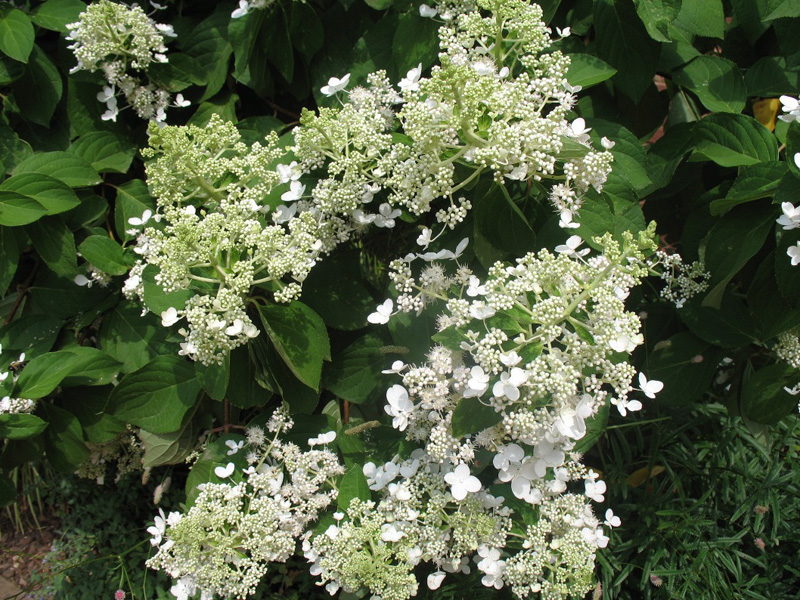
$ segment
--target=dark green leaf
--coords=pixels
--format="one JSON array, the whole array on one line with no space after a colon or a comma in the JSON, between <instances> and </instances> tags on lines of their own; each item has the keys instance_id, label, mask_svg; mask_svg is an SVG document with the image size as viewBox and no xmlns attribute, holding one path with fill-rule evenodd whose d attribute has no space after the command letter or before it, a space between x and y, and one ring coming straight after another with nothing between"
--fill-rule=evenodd
<instances>
[{"instance_id":1,"label":"dark green leaf","mask_svg":"<svg viewBox=\"0 0 800 600\"><path fill-rule=\"evenodd\" d=\"M72 473L82 463L89 458L89 449L85 446L83 432L79 421L72 413L48 403L41 403L41 409L49 425L45 432L45 448L49 462L58 470L65 473Z\"/></svg>"},{"instance_id":2,"label":"dark green leaf","mask_svg":"<svg viewBox=\"0 0 800 600\"><path fill-rule=\"evenodd\" d=\"M738 176L729 190L725 198L712 201L710 205L711 215L723 214L737 205L772 196L778 188L781 178L787 171L786 162L767 162L741 168Z\"/></svg>"},{"instance_id":3,"label":"dark green leaf","mask_svg":"<svg viewBox=\"0 0 800 600\"><path fill-rule=\"evenodd\" d=\"M73 365L69 373L60 384L68 387L84 386L98 386L110 384L116 377L122 368L122 363L99 349L92 347L84 347L78 346L60 351L76 357L69 360Z\"/></svg>"},{"instance_id":4,"label":"dark green leaf","mask_svg":"<svg viewBox=\"0 0 800 600\"><path fill-rule=\"evenodd\" d=\"M660 42L671 42L669 26L674 20L680 11L681 5L681 0L634 0L636 7L637 14L645 26L651 38Z\"/></svg>"},{"instance_id":5,"label":"dark green leaf","mask_svg":"<svg viewBox=\"0 0 800 600\"><path fill-rule=\"evenodd\" d=\"M596 41L598 55L618 71L612 80L622 92L635 101L639 100L652 82L658 61L659 49L658 45L650 36L636 14L633 4L630 0L594 0L594 25L596 30L601 32Z\"/></svg>"},{"instance_id":6,"label":"dark green leaf","mask_svg":"<svg viewBox=\"0 0 800 600\"><path fill-rule=\"evenodd\" d=\"M147 209L153 214L156 210L156 205L154 200L150 195L144 181L137 179L132 179L117 187L116 204L114 217L115 223L115 228L119 237L125 241L129 241L135 237L128 234L127 230L135 228L129 224L128 219L133 218L141 218Z\"/></svg>"},{"instance_id":7,"label":"dark green leaf","mask_svg":"<svg viewBox=\"0 0 800 600\"><path fill-rule=\"evenodd\" d=\"M780 292L775 274L775 253L770 253L762 262L748 290L747 300L750 311L757 323L760 341L767 340L800 324L800 311L794 310ZM785 256L778 258L789 263L789 258Z\"/></svg>"},{"instance_id":8,"label":"dark green leaf","mask_svg":"<svg viewBox=\"0 0 800 600\"><path fill-rule=\"evenodd\" d=\"M16 395L22 398L38 399L46 396L52 392L66 377L74 372L75 368L85 364L80 355L64 351L45 353L31 359L26 365L15 385Z\"/></svg>"},{"instance_id":9,"label":"dark green leaf","mask_svg":"<svg viewBox=\"0 0 800 600\"><path fill-rule=\"evenodd\" d=\"M480 231L483 237L496 248L521 256L535 248L535 234L524 215L514 201L509 198L506 188L498 185L492 185L486 192L476 191L476 198L473 202L475 213L475 229Z\"/></svg>"},{"instance_id":10,"label":"dark green leaf","mask_svg":"<svg viewBox=\"0 0 800 600\"><path fill-rule=\"evenodd\" d=\"M570 66L567 73L567 79L572 86L580 86L584 89L605 81L615 75L617 71L607 63L599 58L587 53L577 53L569 55L570 59Z\"/></svg>"},{"instance_id":11,"label":"dark green leaf","mask_svg":"<svg viewBox=\"0 0 800 600\"><path fill-rule=\"evenodd\" d=\"M30 18L36 25L43 28L66 33L70 30L65 25L72 23L77 22L80 14L86 10L86 4L80 0L47 0L37 8Z\"/></svg>"},{"instance_id":12,"label":"dark green leaf","mask_svg":"<svg viewBox=\"0 0 800 600\"><path fill-rule=\"evenodd\" d=\"M353 464L348 470L342 478L339 484L339 493L337 499L337 506L340 511L345 511L348 507L351 501L355 498L365 501L370 500L371 496L368 484L361 465L357 464Z\"/></svg>"},{"instance_id":13,"label":"dark green leaf","mask_svg":"<svg viewBox=\"0 0 800 600\"><path fill-rule=\"evenodd\" d=\"M17 226L29 224L39 219L47 214L47 209L41 204L32 198L15 192L4 191L0 190L0 225L5 226Z\"/></svg>"},{"instance_id":14,"label":"dark green leaf","mask_svg":"<svg viewBox=\"0 0 800 600\"><path fill-rule=\"evenodd\" d=\"M260 385L257 380L257 371L256 366L250 356L253 344L252 343L236 349L230 353L230 374L226 396L232 405L242 408L260 407L266 405L272 395L271 391Z\"/></svg>"},{"instance_id":15,"label":"dark green leaf","mask_svg":"<svg viewBox=\"0 0 800 600\"><path fill-rule=\"evenodd\" d=\"M744 79L736 64L729 60L718 56L701 56L694 59L683 67L672 73L673 81L678 85L685 87L695 93L709 111L739 113L744 109L747 97L747 92Z\"/></svg>"},{"instance_id":16,"label":"dark green leaf","mask_svg":"<svg viewBox=\"0 0 800 600\"><path fill-rule=\"evenodd\" d=\"M792 17L796 17L800 16L800 5L797 4L795 0L777 0L769 3L769 6L772 10L764 18L765 21L772 21L781 18Z\"/></svg>"},{"instance_id":17,"label":"dark green leaf","mask_svg":"<svg viewBox=\"0 0 800 600\"><path fill-rule=\"evenodd\" d=\"M502 420L502 415L493 408L482 403L478 398L473 397L471 398L462 398L458 403L453 413L452 424L452 433L454 437L459 438L469 434L474 434L484 430L497 424Z\"/></svg>"},{"instance_id":18,"label":"dark green leaf","mask_svg":"<svg viewBox=\"0 0 800 600\"><path fill-rule=\"evenodd\" d=\"M136 152L135 146L128 140L106 131L95 131L84 135L71 144L68 150L88 162L97 172L102 173L110 172L115 173L127 173Z\"/></svg>"},{"instance_id":19,"label":"dark green leaf","mask_svg":"<svg viewBox=\"0 0 800 600\"><path fill-rule=\"evenodd\" d=\"M129 267L125 260L122 247L116 242L107 236L103 235L93 235L88 237L79 245L78 249L83 257L90 263L102 271L110 275L122 275L128 272Z\"/></svg>"},{"instance_id":20,"label":"dark green leaf","mask_svg":"<svg viewBox=\"0 0 800 600\"><path fill-rule=\"evenodd\" d=\"M151 313L143 316L140 305L126 301L115 306L105 315L98 337L102 350L123 364L122 371L128 373L139 369L157 356L177 351L177 347L166 343L168 330L161 326L160 318Z\"/></svg>"},{"instance_id":21,"label":"dark green leaf","mask_svg":"<svg viewBox=\"0 0 800 600\"><path fill-rule=\"evenodd\" d=\"M16 486L10 478L4 473L0 473L0 506L4 507L11 504L15 501L17 494L17 490Z\"/></svg>"},{"instance_id":22,"label":"dark green leaf","mask_svg":"<svg viewBox=\"0 0 800 600\"><path fill-rule=\"evenodd\" d=\"M787 255L787 251L791 246L795 246L800 239L800 231L796 230L790 230L782 233L776 249L774 266L775 270L775 275L779 289L785 301L793 307L797 307L800 302L800 267L796 265L792 265L790 257Z\"/></svg>"},{"instance_id":23,"label":"dark green leaf","mask_svg":"<svg viewBox=\"0 0 800 600\"><path fill-rule=\"evenodd\" d=\"M186 413L194 406L201 388L192 363L175 355L157 357L140 369L126 376L113 391L109 400L109 410L116 418L155 433L170 433L178 430Z\"/></svg>"},{"instance_id":24,"label":"dark green leaf","mask_svg":"<svg viewBox=\"0 0 800 600\"><path fill-rule=\"evenodd\" d=\"M711 160L722 166L729 167L747 166L762 162L778 160L778 150L777 141L767 129L752 117L725 113L711 115L701 120L694 129L695 144L696 149L690 160Z\"/></svg>"},{"instance_id":25,"label":"dark green leaf","mask_svg":"<svg viewBox=\"0 0 800 600\"><path fill-rule=\"evenodd\" d=\"M786 60L782 57L762 57L746 71L745 80L748 96L759 96L763 97L778 96L785 94L796 95L800 84L800 74L795 70L789 70L786 65Z\"/></svg>"},{"instance_id":26,"label":"dark green leaf","mask_svg":"<svg viewBox=\"0 0 800 600\"><path fill-rule=\"evenodd\" d=\"M720 38L724 38L725 17L722 0L682 0L680 11L674 25L689 32L700 36Z\"/></svg>"},{"instance_id":27,"label":"dark green leaf","mask_svg":"<svg viewBox=\"0 0 800 600\"><path fill-rule=\"evenodd\" d=\"M108 302L115 303L116 299L109 290L99 286L77 286L72 277L61 277L48 271L44 276L37 277L35 284L30 290L30 298L38 310L47 314L64 318L75 317L82 313L88 314L91 319L109 306Z\"/></svg>"},{"instance_id":28,"label":"dark green leaf","mask_svg":"<svg viewBox=\"0 0 800 600\"><path fill-rule=\"evenodd\" d=\"M340 398L355 403L363 403L371 400L376 402L380 400L383 390L381 371L386 368L391 361L390 357L381 350L387 344L375 333L370 333L357 340L341 352L337 353L332 363L325 371L324 386Z\"/></svg>"},{"instance_id":29,"label":"dark green leaf","mask_svg":"<svg viewBox=\"0 0 800 600\"><path fill-rule=\"evenodd\" d=\"M4 296L6 291L11 283L18 267L19 255L20 248L14 231L6 227L0 227L0 296Z\"/></svg>"},{"instance_id":30,"label":"dark green leaf","mask_svg":"<svg viewBox=\"0 0 800 600\"><path fill-rule=\"evenodd\" d=\"M26 231L29 236L34 247L50 269L57 274L67 277L74 277L77 272L77 260L74 236L60 217L47 216L27 226Z\"/></svg>"},{"instance_id":31,"label":"dark green leaf","mask_svg":"<svg viewBox=\"0 0 800 600\"><path fill-rule=\"evenodd\" d=\"M702 306L697 302L688 302L678 312L681 319L696 336L705 341L724 348L733 348L747 345L755 341L755 324L743 301L729 293L724 295L719 308Z\"/></svg>"},{"instance_id":32,"label":"dark green leaf","mask_svg":"<svg viewBox=\"0 0 800 600\"><path fill-rule=\"evenodd\" d=\"M49 351L53 346L64 323L62 319L48 315L38 315L34 316L23 316L0 328L0 344L5 352L10 352L16 355L25 351L30 357L37 356Z\"/></svg>"},{"instance_id":33,"label":"dark green leaf","mask_svg":"<svg viewBox=\"0 0 800 600\"><path fill-rule=\"evenodd\" d=\"M615 123L598 119L588 119L587 123L593 130L593 138L599 143L601 136L614 141L614 146L611 150L614 157L614 172L620 174L624 180L632 186L634 190L643 190L652 184L647 171L647 157L642 143L627 129Z\"/></svg>"},{"instance_id":34,"label":"dark green leaf","mask_svg":"<svg viewBox=\"0 0 800 600\"><path fill-rule=\"evenodd\" d=\"M68 186L74 188L92 186L101 182L101 178L95 169L82 158L66 151L54 151L37 153L18 164L14 171L15 175L26 173L38 173L46 175L61 181Z\"/></svg>"},{"instance_id":35,"label":"dark green leaf","mask_svg":"<svg viewBox=\"0 0 800 600\"><path fill-rule=\"evenodd\" d=\"M36 416L30 414L20 413L18 414L0 414L0 438L11 439L23 439L35 436L39 434L47 428L48 423Z\"/></svg>"},{"instance_id":36,"label":"dark green leaf","mask_svg":"<svg viewBox=\"0 0 800 600\"><path fill-rule=\"evenodd\" d=\"M625 231L630 231L634 234L645 229L645 220L639 203L634 201L628 201L615 197L608 197L595 193L587 196L576 220L582 225L577 232L588 244L594 246L592 238L611 232L615 239L621 240L621 234Z\"/></svg>"},{"instance_id":37,"label":"dark green leaf","mask_svg":"<svg viewBox=\"0 0 800 600\"><path fill-rule=\"evenodd\" d=\"M678 333L664 342L650 354L646 374L650 380L661 380L664 384L664 388L657 396L659 403L668 406L683 406L699 402L715 374L721 351L700 340L690 333Z\"/></svg>"},{"instance_id":38,"label":"dark green leaf","mask_svg":"<svg viewBox=\"0 0 800 600\"><path fill-rule=\"evenodd\" d=\"M414 10L400 16L394 36L392 47L392 56L399 75L405 76L407 71L421 64L423 69L427 69L438 61L438 41L437 37L438 25L433 19L421 17L418 11Z\"/></svg>"},{"instance_id":39,"label":"dark green leaf","mask_svg":"<svg viewBox=\"0 0 800 600\"><path fill-rule=\"evenodd\" d=\"M144 302L148 309L158 315L170 308L181 310L185 307L186 303L196 293L187 289L181 289L166 293L163 289L156 281L156 275L158 272L158 267L154 265L148 265L144 270L142 274Z\"/></svg>"},{"instance_id":40,"label":"dark green leaf","mask_svg":"<svg viewBox=\"0 0 800 600\"><path fill-rule=\"evenodd\" d=\"M79 205L80 201L75 192L60 180L40 173L21 173L6 179L0 186L0 190L15 192L33 199L44 207L49 215L53 215L65 212L74 208Z\"/></svg>"},{"instance_id":41,"label":"dark green leaf","mask_svg":"<svg viewBox=\"0 0 800 600\"><path fill-rule=\"evenodd\" d=\"M275 348L290 369L300 381L317 391L319 388L323 360L330 360L330 347L327 331L324 323L317 313L301 302L295 301L287 305L269 305L261 307L260 312L264 327Z\"/></svg>"},{"instance_id":42,"label":"dark green leaf","mask_svg":"<svg viewBox=\"0 0 800 600\"><path fill-rule=\"evenodd\" d=\"M743 384L741 394L741 406L745 416L755 422L769 425L773 425L789 414L796 412L797 408L797 397L787 393L784 387L791 385L790 378L795 374L786 364L774 364L765 366L754 373Z\"/></svg>"},{"instance_id":43,"label":"dark green leaf","mask_svg":"<svg viewBox=\"0 0 800 600\"><path fill-rule=\"evenodd\" d=\"M180 464L191 452L196 446L198 432L194 429L190 413L186 418L178 431L169 433L154 433L141 429L137 434L144 447L144 454L141 465L146 468L175 464Z\"/></svg>"},{"instance_id":44,"label":"dark green leaf","mask_svg":"<svg viewBox=\"0 0 800 600\"><path fill-rule=\"evenodd\" d=\"M200 362L195 363L197 377L206 393L213 399L221 402L225 397L226 392L228 388L230 375L230 354L227 354L221 364L213 363L208 365L204 365Z\"/></svg>"},{"instance_id":45,"label":"dark green leaf","mask_svg":"<svg viewBox=\"0 0 800 600\"><path fill-rule=\"evenodd\" d=\"M7 4L0 7L0 51L15 60L26 63L33 49L35 34L30 18L22 11Z\"/></svg>"},{"instance_id":46,"label":"dark green leaf","mask_svg":"<svg viewBox=\"0 0 800 600\"><path fill-rule=\"evenodd\" d=\"M61 76L58 70L46 54L35 46L29 58L25 74L13 83L14 97L21 113L28 121L44 127L48 127L57 105L62 96L63 88Z\"/></svg>"}]
</instances>

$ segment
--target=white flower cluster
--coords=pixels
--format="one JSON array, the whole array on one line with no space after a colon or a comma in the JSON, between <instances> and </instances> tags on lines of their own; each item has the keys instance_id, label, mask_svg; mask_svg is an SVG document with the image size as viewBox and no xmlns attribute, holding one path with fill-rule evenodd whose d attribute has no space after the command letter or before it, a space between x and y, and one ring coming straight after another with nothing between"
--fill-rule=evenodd
<instances>
[{"instance_id":1,"label":"white flower cluster","mask_svg":"<svg viewBox=\"0 0 800 600\"><path fill-rule=\"evenodd\" d=\"M176 581L171 591L180 600L191 598L199 591L202 598L220 597L243 599L253 594L270 563L286 561L295 551L296 541L325 508L336 499L335 481L344 471L335 454L326 448L303 451L295 444L284 442L279 437L294 425L285 409L279 409L267 423L266 432L257 426L248 429L245 443L228 440L229 457L246 451L246 468L238 469L233 462L216 468L215 475L227 483L207 483L198 485L200 492L192 507L184 514L174 512L165 518L162 511L148 531L157 554L147 561L149 567L166 571Z\"/></svg>"},{"instance_id":2,"label":"white flower cluster","mask_svg":"<svg viewBox=\"0 0 800 600\"><path fill-rule=\"evenodd\" d=\"M683 261L682 257L678 253L669 254L663 251L656 252L657 261L652 262L654 266L658 265L661 269L661 279L667 283L661 291L660 295L680 309L686 301L708 289L708 282L712 274L706 271L702 261L695 261L687 265Z\"/></svg>"},{"instance_id":3,"label":"white flower cluster","mask_svg":"<svg viewBox=\"0 0 800 600\"><path fill-rule=\"evenodd\" d=\"M440 29L441 64L433 68L430 77L423 77L421 65L409 71L396 92L382 71L368 76L367 87L352 88L341 108L324 108L317 114L304 112L291 149L299 161L295 177L323 171L300 210L317 210L330 229L324 243L329 247L370 224L390 228L403 208L414 216L430 211L437 198L448 202L436 212L437 221L452 228L463 220L470 205L458 192L486 171L492 173L498 182L557 179L549 198L562 217L563 227L574 227L573 218L590 186L600 191L611 168L610 141L602 151L593 151L582 119L570 123L565 117L573 107L577 88L570 86L565 76L570 60L559 52L543 53L550 44L549 31L543 23L540 7L517 0L505 0L499 3L477 2L482 12L462 6L440 6L448 15L448 24ZM343 92L349 83L350 74L332 78L320 91L329 96ZM464 168L466 175L456 175L456 165Z\"/></svg>"},{"instance_id":4,"label":"white flower cluster","mask_svg":"<svg viewBox=\"0 0 800 600\"><path fill-rule=\"evenodd\" d=\"M275 301L287 302L299 295L300 285L316 262L322 248L318 221L310 210L284 219L278 210L268 219L267 197L280 186L293 183L285 168L272 169L271 164L283 155L274 133L262 144L244 145L234 125L214 116L206 127L150 127L150 148L143 150L144 157L153 159L147 163L147 174L158 205L158 214L131 218L132 234L138 234L135 252L141 257L130 272L122 291L128 296L143 299L145 268L155 267L155 282L166 292L188 289L196 292L183 307L173 307L162 313L162 325L170 326L185 318L189 327L180 331L184 338L181 353L206 363L222 360L226 352L257 336L259 331L245 311L245 300L253 287L270 285Z\"/></svg>"},{"instance_id":5,"label":"white flower cluster","mask_svg":"<svg viewBox=\"0 0 800 600\"><path fill-rule=\"evenodd\" d=\"M787 363L792 367L796 369L800 369L800 331L794 329L778 335L778 340L773 349L779 358Z\"/></svg>"},{"instance_id":6,"label":"white flower cluster","mask_svg":"<svg viewBox=\"0 0 800 600\"><path fill-rule=\"evenodd\" d=\"M452 275L437 259L457 260L457 253L428 253L392 262L390 276L397 290L399 311L409 312L444 306L427 362L417 366L396 361L387 372L402 375L402 383L388 389L386 410L394 427L425 447L416 460L429 466L426 472L439 474L438 488L446 487L448 502L464 502L482 497L483 483L469 469L482 447L493 453L494 478L507 485L515 498L538 508L539 520L529 528L520 552L503 544L476 543L484 585L498 589L507 583L522 598L535 591L550 599L582 594L591 587L594 552L609 543L588 501L603 502L607 485L581 463L574 444L586 434L588 421L606 402L616 406L621 415L643 408L641 401L629 397L634 389L653 399L664 385L639 374L638 388L631 385L636 372L627 357L643 341L638 316L625 311L624 300L655 263L647 256L655 250L654 224L636 237L627 232L619 244L609 234L595 239L603 253L588 258L571 237L556 256L544 250L517 260L516 265L495 264L484 281L458 263ZM365 465L371 489L388 488L391 497L404 490L405 482L388 487L410 465ZM388 322L395 304L389 299L369 318L373 323ZM348 590L354 583L328 573L337 571L318 561L322 574ZM458 429L474 419L475 411L483 412L482 426L465 435ZM418 256L427 263L415 278L411 265ZM609 513L606 525L617 526L620 520ZM569 490L580 484L580 494Z\"/></svg>"},{"instance_id":7,"label":"white flower cluster","mask_svg":"<svg viewBox=\"0 0 800 600\"><path fill-rule=\"evenodd\" d=\"M97 96L98 100L106 104L107 110L102 116L103 120L116 121L119 111L117 96L121 94L141 118L163 122L166 118L166 109L171 106L188 106L189 102L179 93L173 101L169 92L158 88L149 81L144 81L138 73L144 73L152 63L167 63L165 38L175 36L172 26L155 22L137 5L129 6L108 0L101 0L87 6L77 22L66 25L70 32L67 38L73 42L69 47L74 53L79 63L70 71L88 70L92 72L100 70L108 83Z\"/></svg>"}]
</instances>

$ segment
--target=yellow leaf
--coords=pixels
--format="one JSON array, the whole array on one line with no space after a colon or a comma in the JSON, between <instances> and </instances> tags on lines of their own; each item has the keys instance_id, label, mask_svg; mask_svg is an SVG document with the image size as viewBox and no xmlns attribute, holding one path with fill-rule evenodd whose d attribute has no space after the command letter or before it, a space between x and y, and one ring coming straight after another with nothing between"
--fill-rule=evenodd
<instances>
[{"instance_id":1,"label":"yellow leaf","mask_svg":"<svg viewBox=\"0 0 800 600\"><path fill-rule=\"evenodd\" d=\"M754 115L756 119L771 131L774 131L776 124L776 118L780 105L779 99L774 98L770 98L754 102L753 107Z\"/></svg>"},{"instance_id":2,"label":"yellow leaf","mask_svg":"<svg viewBox=\"0 0 800 600\"><path fill-rule=\"evenodd\" d=\"M665 466L656 465L651 469L645 467L636 471L627 477L626 481L628 485L635 488L641 485L651 478L656 476L665 471Z\"/></svg>"}]
</instances>

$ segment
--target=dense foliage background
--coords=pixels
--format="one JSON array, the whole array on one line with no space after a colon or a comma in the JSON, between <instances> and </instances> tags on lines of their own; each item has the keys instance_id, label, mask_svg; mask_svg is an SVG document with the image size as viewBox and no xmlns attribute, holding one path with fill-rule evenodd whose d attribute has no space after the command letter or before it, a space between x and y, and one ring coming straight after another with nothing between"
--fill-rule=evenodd
<instances>
[{"instance_id":1,"label":"dense foliage background","mask_svg":"<svg viewBox=\"0 0 800 600\"><path fill-rule=\"evenodd\" d=\"M644 342L631 356L636 367L664 384L664 391L632 417L602 410L590 426L584 461L608 482L606 501L623 520L599 558L597 598L796 598L800 587L800 480L796 393L800 372L773 351L781 335L796 336L800 320L800 268L786 254L800 239L800 230L778 226L782 203L800 201L800 123L783 121L779 96L800 94L800 5L794 0L556 0L542 2L547 26L570 32L551 46L570 56L569 82L582 87L574 114L584 118L595 147L603 136L613 141L614 168L602 193L586 197L575 231L564 231L536 185L518 185L505 196L490 190L491 174L485 173L470 191L473 211L439 246L453 248L463 236L472 239L467 254L477 270L561 243L574 232L588 242L606 232L640 231L654 219L662 248L702 262L710 275L707 289L678 308L660 297L658 277L633 290L625 305L642 318ZM128 109L110 121L98 96L106 84L100 72L76 71L67 28L87 6L80 0L0 2L0 162L5 178L0 185L0 371L16 373L0 384L0 395L37 401L34 414L0 414L0 501L24 512L37 488L56 505L68 494L84 496L72 473L98 480L98 506L134 497L139 457L153 482L173 481L162 503L176 509L223 463L226 435L288 401L302 435L336 429L347 466L365 463L364 442L340 433L355 424L381 420L376 438L399 449L400 437L389 425L383 407L392 347L406 348L405 362L422 361L434 329L433 320L398 318L387 327L368 325L367 318L389 294L388 263L413 248L421 225L432 225L434 215L400 216L394 229L372 229L332 251L306 278L301 299L272 314L273 329L210 368L177 355L183 338L158 315L181 300L144 278L144 301L152 313L120 292L136 256L128 222L157 207L148 190L140 149L148 147L147 122ZM395 83L420 64L424 73L438 61L437 21L420 16L418 3L401 0L281 0L232 20L236 2L173 1L152 17L174 27L167 62L147 69L148 80L192 103L166 112L169 125L206 125L214 114L234 124L248 144L274 131L286 147L303 110L339 104L320 90L335 75L363 85L367 74L382 68ZM133 598L169 598L165 577L145 570L147 515L155 515L150 489L124 510L131 522L110 524L102 510L65 516L63 545L53 550L81 561L121 554L120 538L132 549L128 559L113 558L69 578L44 573L43 597L110 598L117 586ZM327 594L312 585L303 560L271 571L260 597ZM476 574L440 588L437 598L471 596ZM89 263L111 277L107 285L77 285ZM125 536L103 539L107 528L127 531ZM203 455L188 469L183 460L198 451Z\"/></svg>"}]
</instances>

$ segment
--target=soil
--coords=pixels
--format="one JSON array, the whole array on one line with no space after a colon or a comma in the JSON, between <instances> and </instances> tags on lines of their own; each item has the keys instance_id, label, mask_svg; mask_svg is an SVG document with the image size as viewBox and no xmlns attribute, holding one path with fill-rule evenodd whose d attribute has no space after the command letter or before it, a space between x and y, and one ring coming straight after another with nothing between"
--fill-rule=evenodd
<instances>
[{"instance_id":1,"label":"soil","mask_svg":"<svg viewBox=\"0 0 800 600\"><path fill-rule=\"evenodd\" d=\"M25 593L30 585L32 572L40 565L42 560L49 551L56 535L55 531L58 524L57 518L51 515L37 515L38 527L29 514L21 514L22 528L17 529L7 510L3 509L0 513L0 600L27 600L34 597Z\"/></svg>"}]
</instances>

